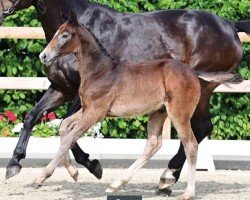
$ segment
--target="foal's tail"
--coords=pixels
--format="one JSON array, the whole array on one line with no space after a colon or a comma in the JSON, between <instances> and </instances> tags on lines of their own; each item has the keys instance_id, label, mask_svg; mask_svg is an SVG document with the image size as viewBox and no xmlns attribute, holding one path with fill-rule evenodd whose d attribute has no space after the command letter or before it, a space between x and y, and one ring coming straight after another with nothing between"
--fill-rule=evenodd
<instances>
[{"instance_id":1,"label":"foal's tail","mask_svg":"<svg viewBox=\"0 0 250 200\"><path fill-rule=\"evenodd\" d=\"M242 82L244 79L238 74L234 72L205 72L195 71L196 75L200 78L206 81L211 82L222 83L220 84L227 83L238 84Z\"/></svg>"}]
</instances>

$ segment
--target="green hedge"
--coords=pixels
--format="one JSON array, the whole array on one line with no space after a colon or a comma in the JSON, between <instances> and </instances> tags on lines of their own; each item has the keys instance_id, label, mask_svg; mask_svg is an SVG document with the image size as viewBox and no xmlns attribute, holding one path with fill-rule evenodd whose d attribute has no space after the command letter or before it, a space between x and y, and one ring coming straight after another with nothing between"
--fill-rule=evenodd
<instances>
[{"instance_id":1,"label":"green hedge","mask_svg":"<svg viewBox=\"0 0 250 200\"><path fill-rule=\"evenodd\" d=\"M246 19L250 19L250 7L249 0L202 0L198 1L194 0L187 1L181 0L128 0L97 0L95 1L101 3L123 12L131 12L150 11L162 9L176 9L180 8L195 9L200 9L210 11L215 13L230 20L236 21ZM214 94L211 100L211 113L213 117L212 121L215 126L212 137L218 139L250 139L250 94ZM38 55L45 45L45 41L41 40L0 40L0 76L45 76L42 65L38 59ZM146 130L147 116L140 116L140 117L129 119L107 119L102 122L102 131L105 137L136 138L146 138ZM26 91L0 90L0 113L9 110L14 111L21 122L27 113L41 97L43 91ZM18 13L6 19L4 25L7 26L40 26L35 10L33 8L29 8ZM247 79L250 79L250 74L249 65L243 61L239 68L239 73ZM65 112L66 105L56 111L57 116L61 117ZM244 52L250 54L250 45L244 45Z\"/></svg>"}]
</instances>

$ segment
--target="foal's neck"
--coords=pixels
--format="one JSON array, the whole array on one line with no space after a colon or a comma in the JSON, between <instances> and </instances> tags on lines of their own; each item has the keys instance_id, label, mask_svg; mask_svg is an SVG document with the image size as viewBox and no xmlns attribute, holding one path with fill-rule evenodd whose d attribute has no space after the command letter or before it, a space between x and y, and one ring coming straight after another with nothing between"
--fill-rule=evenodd
<instances>
[{"instance_id":1,"label":"foal's neck","mask_svg":"<svg viewBox=\"0 0 250 200\"><path fill-rule=\"evenodd\" d=\"M88 73L94 74L99 72L103 73L107 72L113 68L118 62L112 59L108 53L107 52L90 32L86 29L82 27L79 28L79 32L78 34L80 42L79 51L77 55L77 58L79 63L79 67L80 67L79 71L84 71L85 75L84 76Z\"/></svg>"}]
</instances>

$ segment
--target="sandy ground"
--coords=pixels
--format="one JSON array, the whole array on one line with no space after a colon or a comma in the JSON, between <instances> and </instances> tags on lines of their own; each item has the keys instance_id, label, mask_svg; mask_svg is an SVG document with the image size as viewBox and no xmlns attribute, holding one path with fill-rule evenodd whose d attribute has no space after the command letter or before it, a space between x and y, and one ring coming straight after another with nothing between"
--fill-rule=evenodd
<instances>
[{"instance_id":1,"label":"sandy ground","mask_svg":"<svg viewBox=\"0 0 250 200\"><path fill-rule=\"evenodd\" d=\"M5 168L0 168L0 200L72 200L100 200L106 200L107 198L105 192L104 192L109 183L121 175L124 169L104 169L103 179L99 181L84 169L79 169L80 175L78 183L75 183L69 176L64 168L57 168L55 172L44 184L41 188L37 189L32 188L31 184L34 179L42 172L42 168L24 168L20 174L4 182ZM196 199L213 200L243 200L250 199L250 171L217 171L213 173L205 172L197 172ZM122 189L117 195L142 195L143 199L152 200L170 199L168 200L176 199L176 196L183 192L186 186L187 173L183 173L180 180L173 188L173 192L171 197L167 197L157 196L155 193L158 181L163 169L141 169L127 186Z\"/></svg>"}]
</instances>

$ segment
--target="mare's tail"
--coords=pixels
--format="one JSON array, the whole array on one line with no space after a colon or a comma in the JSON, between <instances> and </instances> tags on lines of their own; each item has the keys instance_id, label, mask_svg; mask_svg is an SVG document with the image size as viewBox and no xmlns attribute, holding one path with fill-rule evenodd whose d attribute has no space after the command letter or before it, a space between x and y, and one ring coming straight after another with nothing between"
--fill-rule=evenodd
<instances>
[{"instance_id":1,"label":"mare's tail","mask_svg":"<svg viewBox=\"0 0 250 200\"><path fill-rule=\"evenodd\" d=\"M237 30L237 32L244 32L248 34L250 34L250 20L241 20L243 21L235 22L234 25Z\"/></svg>"}]
</instances>

